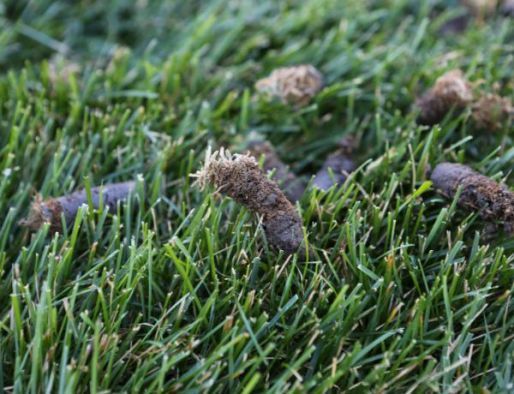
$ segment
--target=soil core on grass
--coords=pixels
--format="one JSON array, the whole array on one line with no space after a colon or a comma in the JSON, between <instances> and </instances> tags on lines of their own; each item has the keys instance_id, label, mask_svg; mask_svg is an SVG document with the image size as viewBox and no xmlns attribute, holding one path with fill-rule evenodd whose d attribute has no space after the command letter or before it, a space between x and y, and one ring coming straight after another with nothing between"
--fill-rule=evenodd
<instances>
[{"instance_id":1,"label":"soil core on grass","mask_svg":"<svg viewBox=\"0 0 514 394\"><path fill-rule=\"evenodd\" d=\"M65 225L71 225L75 219L79 208L83 205L88 204L88 198L86 190L84 189L64 196L43 200L38 196L31 207L30 212L27 218L20 221L20 225L26 226L33 231L37 231L44 223L50 223L50 232L62 232L62 224L61 217L64 217ZM127 198L135 189L135 181L107 184L103 186L97 187L91 189L91 198L93 207L97 210L100 206L100 201L103 200L103 206L111 210L116 209L118 202Z\"/></svg>"},{"instance_id":2,"label":"soil core on grass","mask_svg":"<svg viewBox=\"0 0 514 394\"><path fill-rule=\"evenodd\" d=\"M248 145L248 150L251 156L258 160L263 156L264 157L263 166L263 170L267 172L274 171L273 178L279 185L290 201L294 202L300 200L305 190L305 183L290 171L288 166L284 164L271 144L266 141L251 141Z\"/></svg>"},{"instance_id":3,"label":"soil core on grass","mask_svg":"<svg viewBox=\"0 0 514 394\"><path fill-rule=\"evenodd\" d=\"M274 248L282 250L289 255L295 252L303 253L302 245L303 239L302 222L295 208L287 198L276 183L266 177L253 156L237 154L233 155L222 149L212 154L208 153L203 169L194 174L197 178L197 183L202 189L208 184L214 185L219 192L232 198L237 202L243 205L253 212L262 216L262 223L267 240Z\"/></svg>"},{"instance_id":4,"label":"soil core on grass","mask_svg":"<svg viewBox=\"0 0 514 394\"><path fill-rule=\"evenodd\" d=\"M299 65L297 66L279 68L274 71L267 77L263 78L256 82L255 86L258 91L278 98L287 104L291 104L297 106L302 106L307 105L310 101L323 87L323 78L321 73L312 65Z\"/></svg>"},{"instance_id":5,"label":"soil core on grass","mask_svg":"<svg viewBox=\"0 0 514 394\"><path fill-rule=\"evenodd\" d=\"M506 16L513 17L514 15L514 0L504 0L502 3L500 10L502 14Z\"/></svg>"},{"instance_id":6,"label":"soil core on grass","mask_svg":"<svg viewBox=\"0 0 514 394\"><path fill-rule=\"evenodd\" d=\"M472 210L477 211L483 219L491 221L499 221L505 224L506 229L511 230L514 223L514 193L508 189L507 185L500 184L464 165L460 164L444 162L436 166L431 175L431 179L435 187L441 191L444 195L450 198L454 197L461 186L462 190L458 202L461 207Z\"/></svg>"},{"instance_id":7,"label":"soil core on grass","mask_svg":"<svg viewBox=\"0 0 514 394\"><path fill-rule=\"evenodd\" d=\"M334 185L338 184L340 185L345 182L348 175L356 169L356 165L353 156L353 152L356 147L357 143L353 136L346 136L338 142L339 148L328 156L321 168L316 174L313 182L313 186L325 191Z\"/></svg>"},{"instance_id":8,"label":"soil core on grass","mask_svg":"<svg viewBox=\"0 0 514 394\"><path fill-rule=\"evenodd\" d=\"M509 123L512 119L514 112L514 108L510 99L499 96L499 95L488 93L489 94L484 94L472 105L472 118L476 127L482 130L491 131L497 131L502 128L502 126Z\"/></svg>"},{"instance_id":9,"label":"soil core on grass","mask_svg":"<svg viewBox=\"0 0 514 394\"><path fill-rule=\"evenodd\" d=\"M457 110L461 110L471 103L473 99L472 87L464 77L461 70L456 69L448 72L437 79L433 87L415 102L420 111L418 122L426 125L432 125L441 121L452 109Z\"/></svg>"}]
</instances>

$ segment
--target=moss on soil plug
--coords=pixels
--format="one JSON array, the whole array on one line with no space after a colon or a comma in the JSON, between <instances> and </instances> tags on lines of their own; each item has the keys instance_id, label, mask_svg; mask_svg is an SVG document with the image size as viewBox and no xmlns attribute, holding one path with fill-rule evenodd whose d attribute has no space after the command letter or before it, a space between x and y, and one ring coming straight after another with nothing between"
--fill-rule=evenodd
<instances>
[{"instance_id":1,"label":"moss on soil plug","mask_svg":"<svg viewBox=\"0 0 514 394\"><path fill-rule=\"evenodd\" d=\"M262 221L267 240L272 246L289 254L296 252L303 254L303 241L302 222L295 208L280 189L276 183L266 177L253 156L237 154L233 155L222 149L218 152L207 153L204 167L194 175L197 179L197 184L203 189L208 184L214 185L220 193L227 195L253 212L262 216Z\"/></svg>"},{"instance_id":2,"label":"moss on soil plug","mask_svg":"<svg viewBox=\"0 0 514 394\"><path fill-rule=\"evenodd\" d=\"M20 221L20 225L25 226L36 232L43 224L49 223L51 232L58 232L62 231L61 215L63 215L66 225L71 225L74 221L77 213L80 207L88 202L87 191L85 189L63 196L42 201L38 196L31 207L29 215L26 219ZM99 209L101 196L103 201L103 206L115 210L118 202L126 199L135 189L135 182L131 181L129 182L109 184L91 189L92 204L95 209Z\"/></svg>"},{"instance_id":3,"label":"moss on soil plug","mask_svg":"<svg viewBox=\"0 0 514 394\"><path fill-rule=\"evenodd\" d=\"M263 156L264 157L263 166L263 170L267 172L274 171L273 179L275 179L290 201L294 202L299 200L303 195L305 188L305 184L293 173L289 169L287 165L282 162L274 148L269 142L263 141L253 141L248 144L248 151L257 161Z\"/></svg>"},{"instance_id":4,"label":"moss on soil plug","mask_svg":"<svg viewBox=\"0 0 514 394\"><path fill-rule=\"evenodd\" d=\"M258 91L278 98L287 104L291 104L297 106L303 106L309 103L312 98L323 88L323 78L321 73L312 65L297 65L299 66L286 67L277 69L271 73L268 77L258 80L255 86Z\"/></svg>"},{"instance_id":5,"label":"moss on soil plug","mask_svg":"<svg viewBox=\"0 0 514 394\"><path fill-rule=\"evenodd\" d=\"M420 111L418 122L422 124L431 125L438 123L453 109L461 110L470 104L473 99L473 95L471 86L467 80L465 79L461 70L451 70L438 78L432 88L416 101L416 105L419 107Z\"/></svg>"},{"instance_id":6,"label":"moss on soil plug","mask_svg":"<svg viewBox=\"0 0 514 394\"><path fill-rule=\"evenodd\" d=\"M502 185L464 165L444 162L436 166L431 175L431 179L435 187L441 191L444 195L451 198L455 196L459 187L463 188L458 202L460 206L472 210L477 211L484 220L499 221L503 223L507 229L512 230L514 223L514 193L508 189L507 185Z\"/></svg>"}]
</instances>

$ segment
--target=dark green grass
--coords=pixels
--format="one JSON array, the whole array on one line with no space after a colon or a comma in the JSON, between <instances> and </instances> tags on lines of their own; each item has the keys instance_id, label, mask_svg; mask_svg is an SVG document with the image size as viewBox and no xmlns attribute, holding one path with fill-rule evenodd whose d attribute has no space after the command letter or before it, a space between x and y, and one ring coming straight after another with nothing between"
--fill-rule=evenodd
<instances>
[{"instance_id":1,"label":"dark green grass","mask_svg":"<svg viewBox=\"0 0 514 394\"><path fill-rule=\"evenodd\" d=\"M416 127L412 101L444 71L457 66L489 92L497 83L500 94L513 97L513 21L495 17L459 36L441 38L436 30L455 10L453 2L315 0L289 1L56 1L0 2L0 385L8 392L285 392L405 392L512 391L514 240L502 236L486 241L483 221L436 194L426 176L426 169L444 160L463 162L513 187L514 131L510 126L495 134L475 133L467 112L434 128ZM270 139L295 170L307 176L315 170L340 137L353 132L360 137L359 170L340 188L325 192L309 191L297 206L303 217L308 245L307 261L279 255L270 250L254 217L232 201L197 191L189 174L200 168L206 146L239 148L253 130ZM45 197L62 195L78 188L138 178L138 193L116 212L82 210L72 226L59 235L49 234L46 227L33 235L18 226L36 192ZM326 77L327 86L309 107L298 110L256 97L252 84L275 67L312 62ZM78 63L81 71L67 77L62 69L70 62Z\"/></svg>"}]
</instances>

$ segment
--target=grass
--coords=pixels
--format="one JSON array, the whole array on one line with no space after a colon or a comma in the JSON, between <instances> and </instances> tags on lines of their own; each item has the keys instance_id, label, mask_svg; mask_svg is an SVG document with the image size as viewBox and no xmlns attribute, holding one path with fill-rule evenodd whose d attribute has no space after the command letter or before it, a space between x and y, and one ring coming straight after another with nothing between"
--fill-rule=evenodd
<instances>
[{"instance_id":1,"label":"grass","mask_svg":"<svg viewBox=\"0 0 514 394\"><path fill-rule=\"evenodd\" d=\"M0 386L7 392L285 392L505 392L513 390L514 322L512 299L514 272L514 240L507 237L484 239L485 222L434 192L425 170L444 160L467 163L484 173L513 186L514 130L508 127L495 134L475 133L467 112L431 128L416 126L412 101L444 71L458 66L484 89L513 97L513 21L496 16L458 36L441 37L437 28L457 11L456 2L391 0L191 1L7 1L0 4L0 196ZM200 167L207 145L238 150L253 131L267 137L295 170L307 176L315 171L340 137L352 132L360 137L359 168L342 187L323 192L310 190L297 205L303 219L309 248L306 260L274 253L265 242L262 230L248 212L227 198L221 200L192 187L191 174ZM46 227L32 235L16 223L27 214L34 192L49 197L106 183L138 179L138 193L116 212L83 208L73 226L54 236ZM311 62L326 76L327 86L309 107L298 110L256 97L252 84L278 66Z\"/></svg>"}]
</instances>

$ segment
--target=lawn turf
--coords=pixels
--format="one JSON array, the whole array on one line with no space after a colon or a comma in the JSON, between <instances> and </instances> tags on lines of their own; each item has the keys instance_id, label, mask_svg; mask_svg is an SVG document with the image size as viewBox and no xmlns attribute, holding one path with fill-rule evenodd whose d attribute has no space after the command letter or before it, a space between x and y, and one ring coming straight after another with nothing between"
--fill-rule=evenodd
<instances>
[{"instance_id":1,"label":"lawn turf","mask_svg":"<svg viewBox=\"0 0 514 394\"><path fill-rule=\"evenodd\" d=\"M489 224L436 193L427 174L440 161L462 162L513 187L514 131L511 124L496 133L476 132L467 111L432 127L417 126L413 101L445 71L457 67L484 90L514 97L514 20L497 16L474 23L461 35L442 36L438 29L461 10L454 1L377 0L101 1L4 0L0 6L0 385L7 392L214 392L472 392L513 390L514 318L512 299L514 272L514 239L500 233L492 238ZM340 138L351 133L359 137L359 168L342 187L323 192L309 189L297 206L303 220L307 242L306 259L275 253L266 243L258 219L231 200L197 190L190 175L201 167L207 146L241 149L252 132L268 138L296 172L307 177L316 171ZM116 211L82 209L73 226L54 236L47 226L33 235L16 223L25 216L36 193L47 199L81 188L137 179L137 193ZM325 75L326 87L309 106L298 109L256 95L253 84L279 66L312 63Z\"/></svg>"}]
</instances>

